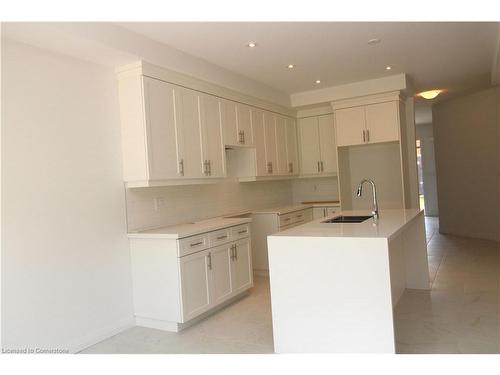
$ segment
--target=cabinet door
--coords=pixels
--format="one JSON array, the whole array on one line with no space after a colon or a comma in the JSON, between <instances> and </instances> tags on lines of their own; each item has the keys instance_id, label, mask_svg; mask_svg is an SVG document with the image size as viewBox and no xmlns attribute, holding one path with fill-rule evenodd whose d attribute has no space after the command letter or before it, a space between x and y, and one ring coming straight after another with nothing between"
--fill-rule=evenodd
<instances>
[{"instance_id":1,"label":"cabinet door","mask_svg":"<svg viewBox=\"0 0 500 375\"><path fill-rule=\"evenodd\" d=\"M366 119L366 127L369 132L367 138L367 142L374 143L380 142L395 141L399 140L399 123L398 102L394 101L390 102L368 105L365 107Z\"/></svg>"},{"instance_id":2,"label":"cabinet door","mask_svg":"<svg viewBox=\"0 0 500 375\"><path fill-rule=\"evenodd\" d=\"M224 144L229 145L238 145L237 124L237 120L236 103L228 100L221 100L221 116L223 132L224 140Z\"/></svg>"},{"instance_id":3,"label":"cabinet door","mask_svg":"<svg viewBox=\"0 0 500 375\"><path fill-rule=\"evenodd\" d=\"M184 322L206 311L211 307L210 290L210 279L211 275L209 270L208 257L209 251L205 250L197 253L179 258L180 266L183 320Z\"/></svg>"},{"instance_id":4,"label":"cabinet door","mask_svg":"<svg viewBox=\"0 0 500 375\"><path fill-rule=\"evenodd\" d=\"M327 216L330 216L335 214L339 212L340 211L340 207L326 207L326 212Z\"/></svg>"},{"instance_id":5,"label":"cabinet door","mask_svg":"<svg viewBox=\"0 0 500 375\"><path fill-rule=\"evenodd\" d=\"M326 208L324 207L314 207L313 210L313 220L314 220L325 217L326 215Z\"/></svg>"},{"instance_id":6,"label":"cabinet door","mask_svg":"<svg viewBox=\"0 0 500 375\"><path fill-rule=\"evenodd\" d=\"M338 146L358 145L365 143L363 134L366 129L365 123L365 115L364 106L356 107L336 110L335 113L336 140Z\"/></svg>"},{"instance_id":7,"label":"cabinet door","mask_svg":"<svg viewBox=\"0 0 500 375\"><path fill-rule=\"evenodd\" d=\"M207 170L209 177L225 177L225 155L222 134L220 102L218 98L214 96L201 94L200 98L201 104L202 151L203 160L208 162Z\"/></svg>"},{"instance_id":8,"label":"cabinet door","mask_svg":"<svg viewBox=\"0 0 500 375\"><path fill-rule=\"evenodd\" d=\"M211 269L211 289L210 287L212 304L216 305L222 302L231 296L233 290L231 276L232 271L231 256L231 249L229 243L209 250L211 261L209 265Z\"/></svg>"},{"instance_id":9,"label":"cabinet door","mask_svg":"<svg viewBox=\"0 0 500 375\"><path fill-rule=\"evenodd\" d=\"M263 111L252 109L252 125L256 156L256 176L267 176L266 159L266 154L265 139L264 128Z\"/></svg>"},{"instance_id":10,"label":"cabinet door","mask_svg":"<svg viewBox=\"0 0 500 375\"><path fill-rule=\"evenodd\" d=\"M264 131L265 145L266 165L268 174L278 174L277 155L276 139L275 122L275 117L272 113L268 112L264 112Z\"/></svg>"},{"instance_id":11,"label":"cabinet door","mask_svg":"<svg viewBox=\"0 0 500 375\"><path fill-rule=\"evenodd\" d=\"M252 259L251 248L249 239L245 239L235 243L236 247L234 251L234 256L232 262L232 269L233 291L235 294L239 292L249 288L253 286L253 276Z\"/></svg>"},{"instance_id":12,"label":"cabinet door","mask_svg":"<svg viewBox=\"0 0 500 375\"><path fill-rule=\"evenodd\" d=\"M297 140L297 134L296 123L294 119L289 119L289 117L286 121L286 144L287 154L288 170L288 174L295 175L299 173L298 159Z\"/></svg>"},{"instance_id":13,"label":"cabinet door","mask_svg":"<svg viewBox=\"0 0 500 375\"><path fill-rule=\"evenodd\" d=\"M253 145L253 139L251 119L251 111L250 107L241 104L237 104L237 117L238 143L244 145Z\"/></svg>"},{"instance_id":14,"label":"cabinet door","mask_svg":"<svg viewBox=\"0 0 500 375\"><path fill-rule=\"evenodd\" d=\"M308 118L299 119L299 134L300 156L300 162L301 174L306 175L312 175L319 174L319 167L320 155L319 142L318 117L310 117Z\"/></svg>"},{"instance_id":15,"label":"cabinet door","mask_svg":"<svg viewBox=\"0 0 500 375\"><path fill-rule=\"evenodd\" d=\"M184 177L191 178L199 178L204 177L204 170L201 143L200 104L200 96L196 91L183 88L178 89L179 94L176 98L176 107L180 110L176 112L179 128L179 150L180 160L183 164L184 170Z\"/></svg>"},{"instance_id":16,"label":"cabinet door","mask_svg":"<svg viewBox=\"0 0 500 375\"><path fill-rule=\"evenodd\" d=\"M320 155L322 164L321 173L333 173L337 171L337 155L334 122L334 117L331 113L330 115L320 116L318 118L319 137L320 151Z\"/></svg>"},{"instance_id":17,"label":"cabinet door","mask_svg":"<svg viewBox=\"0 0 500 375\"><path fill-rule=\"evenodd\" d=\"M146 126L148 142L149 178L153 180L169 179L174 178L181 177L180 172L178 149L178 139L176 127L175 108L175 86L169 84L162 81L143 76Z\"/></svg>"},{"instance_id":18,"label":"cabinet door","mask_svg":"<svg viewBox=\"0 0 500 375\"><path fill-rule=\"evenodd\" d=\"M286 145L286 122L285 118L280 116L276 116L275 119L276 152L277 156L277 174L281 175L285 175L289 174L289 170L288 163Z\"/></svg>"}]
</instances>

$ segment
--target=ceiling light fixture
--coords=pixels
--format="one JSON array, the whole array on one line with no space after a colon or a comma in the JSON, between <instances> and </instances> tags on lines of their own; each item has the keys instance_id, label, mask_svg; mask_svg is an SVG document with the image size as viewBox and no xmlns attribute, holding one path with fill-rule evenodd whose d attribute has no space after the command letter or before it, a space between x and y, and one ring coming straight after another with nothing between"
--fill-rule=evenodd
<instances>
[{"instance_id":1,"label":"ceiling light fixture","mask_svg":"<svg viewBox=\"0 0 500 375\"><path fill-rule=\"evenodd\" d=\"M257 46L257 43L255 42L248 42L247 46L250 48L253 48Z\"/></svg>"},{"instance_id":2,"label":"ceiling light fixture","mask_svg":"<svg viewBox=\"0 0 500 375\"><path fill-rule=\"evenodd\" d=\"M436 98L443 90L442 90L434 89L436 90L431 90L419 93L420 94L416 94L421 97L428 100Z\"/></svg>"},{"instance_id":3,"label":"ceiling light fixture","mask_svg":"<svg viewBox=\"0 0 500 375\"><path fill-rule=\"evenodd\" d=\"M373 38L373 39L368 40L368 44L377 44L381 42L381 39L377 38Z\"/></svg>"},{"instance_id":4,"label":"ceiling light fixture","mask_svg":"<svg viewBox=\"0 0 500 375\"><path fill-rule=\"evenodd\" d=\"M393 68L390 66L386 66L385 70L386 68L386 70L390 70Z\"/></svg>"},{"instance_id":5,"label":"ceiling light fixture","mask_svg":"<svg viewBox=\"0 0 500 375\"><path fill-rule=\"evenodd\" d=\"M316 80L315 82L316 84L320 84L322 82L320 80Z\"/></svg>"},{"instance_id":6,"label":"ceiling light fixture","mask_svg":"<svg viewBox=\"0 0 500 375\"><path fill-rule=\"evenodd\" d=\"M289 69L293 69L295 66L296 65L290 64L287 66Z\"/></svg>"}]
</instances>

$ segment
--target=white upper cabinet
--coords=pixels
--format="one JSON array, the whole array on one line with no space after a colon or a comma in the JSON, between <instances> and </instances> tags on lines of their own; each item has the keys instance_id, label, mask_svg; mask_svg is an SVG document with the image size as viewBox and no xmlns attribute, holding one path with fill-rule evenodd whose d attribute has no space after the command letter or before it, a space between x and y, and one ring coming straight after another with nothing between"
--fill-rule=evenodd
<instances>
[{"instance_id":1,"label":"white upper cabinet","mask_svg":"<svg viewBox=\"0 0 500 375\"><path fill-rule=\"evenodd\" d=\"M352 108L340 109L335 112L335 122L337 138L337 146L343 146L356 145L364 143L366 138L365 133L366 128L365 123L365 112L364 107L354 107Z\"/></svg>"},{"instance_id":2,"label":"white upper cabinet","mask_svg":"<svg viewBox=\"0 0 500 375\"><path fill-rule=\"evenodd\" d=\"M221 116L222 124L224 139L224 144L229 145L238 145L238 137L237 120L236 103L232 101L221 99Z\"/></svg>"},{"instance_id":3,"label":"white upper cabinet","mask_svg":"<svg viewBox=\"0 0 500 375\"><path fill-rule=\"evenodd\" d=\"M397 101L386 102L366 105L340 109L335 111L335 121L338 146L345 146L394 141L399 141L399 129L400 125L399 116L399 105Z\"/></svg>"},{"instance_id":4,"label":"white upper cabinet","mask_svg":"<svg viewBox=\"0 0 500 375\"><path fill-rule=\"evenodd\" d=\"M201 94L193 90L182 88L178 88L179 95L176 96L176 111L180 130L178 133L180 154L180 158L183 169L183 176L187 178L202 178L206 176L205 172L205 168L201 145L202 141L200 118L201 102Z\"/></svg>"},{"instance_id":5,"label":"white upper cabinet","mask_svg":"<svg viewBox=\"0 0 500 375\"><path fill-rule=\"evenodd\" d=\"M222 139L221 110L220 100L214 96L202 94L200 97L201 109L201 115L202 151L204 170L204 175L210 177L225 177L225 156L224 147Z\"/></svg>"},{"instance_id":6,"label":"white upper cabinet","mask_svg":"<svg viewBox=\"0 0 500 375\"><path fill-rule=\"evenodd\" d=\"M143 77L144 93L144 101L147 143L149 147L147 149L148 155L147 159L149 166L148 170L150 179L157 180L176 178L180 177L180 160L177 134L178 132L175 114L175 86L147 77Z\"/></svg>"},{"instance_id":7,"label":"white upper cabinet","mask_svg":"<svg viewBox=\"0 0 500 375\"><path fill-rule=\"evenodd\" d=\"M252 146L254 142L253 143L253 138L251 116L251 110L249 106L241 104L236 104L237 118L237 144L242 145L248 146Z\"/></svg>"},{"instance_id":8,"label":"white upper cabinet","mask_svg":"<svg viewBox=\"0 0 500 375\"><path fill-rule=\"evenodd\" d=\"M305 118L299 120L300 157L301 161L300 173L304 176L319 176L337 173L337 159L336 146L335 127L333 115L332 114Z\"/></svg>"},{"instance_id":9,"label":"white upper cabinet","mask_svg":"<svg viewBox=\"0 0 500 375\"><path fill-rule=\"evenodd\" d=\"M262 177L268 175L266 163L266 151L264 129L264 114L262 110L252 109L251 113L252 119L253 137L255 148L256 176Z\"/></svg>"},{"instance_id":10,"label":"white upper cabinet","mask_svg":"<svg viewBox=\"0 0 500 375\"><path fill-rule=\"evenodd\" d=\"M322 173L337 173L337 156L334 121L334 117L331 113L330 115L319 116L318 119L319 136L320 154L321 158L320 163Z\"/></svg>"},{"instance_id":11,"label":"white upper cabinet","mask_svg":"<svg viewBox=\"0 0 500 375\"><path fill-rule=\"evenodd\" d=\"M365 107L366 127L368 132L367 137L367 142L374 143L380 142L395 141L399 140L399 107L398 102L393 101L378 104L368 105Z\"/></svg>"},{"instance_id":12,"label":"white upper cabinet","mask_svg":"<svg viewBox=\"0 0 500 375\"><path fill-rule=\"evenodd\" d=\"M266 164L266 168L268 175L278 174L277 157L276 137L275 124L275 115L269 112L264 112L264 128L265 148Z\"/></svg>"},{"instance_id":13,"label":"white upper cabinet","mask_svg":"<svg viewBox=\"0 0 500 375\"><path fill-rule=\"evenodd\" d=\"M286 118L279 116L275 116L275 129L276 143L277 165L277 169L275 173L279 175L285 175L289 174L288 158L287 157L286 140L287 136L286 131Z\"/></svg>"},{"instance_id":14,"label":"white upper cabinet","mask_svg":"<svg viewBox=\"0 0 500 375\"><path fill-rule=\"evenodd\" d=\"M298 157L297 134L296 121L290 118L286 118L286 142L287 158L287 162L288 174L295 175L299 173Z\"/></svg>"},{"instance_id":15,"label":"white upper cabinet","mask_svg":"<svg viewBox=\"0 0 500 375\"><path fill-rule=\"evenodd\" d=\"M319 134L318 121L317 117L307 117L299 120L299 131L300 153L300 171L302 175L314 175L320 173L320 165L319 163L321 158L319 144Z\"/></svg>"}]
</instances>

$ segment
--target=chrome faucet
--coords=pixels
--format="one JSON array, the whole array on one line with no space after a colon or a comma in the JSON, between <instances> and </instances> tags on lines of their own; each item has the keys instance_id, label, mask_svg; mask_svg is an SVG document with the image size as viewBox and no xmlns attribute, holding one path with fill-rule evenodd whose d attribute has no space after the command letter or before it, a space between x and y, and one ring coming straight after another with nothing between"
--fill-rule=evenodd
<instances>
[{"instance_id":1,"label":"chrome faucet","mask_svg":"<svg viewBox=\"0 0 500 375\"><path fill-rule=\"evenodd\" d=\"M362 196L362 188L364 183L366 182L370 183L372 187L373 197L373 208L372 213L375 220L379 220L378 200L377 202L376 187L374 181L370 179L363 179L359 184L357 190L357 196L360 197Z\"/></svg>"}]
</instances>

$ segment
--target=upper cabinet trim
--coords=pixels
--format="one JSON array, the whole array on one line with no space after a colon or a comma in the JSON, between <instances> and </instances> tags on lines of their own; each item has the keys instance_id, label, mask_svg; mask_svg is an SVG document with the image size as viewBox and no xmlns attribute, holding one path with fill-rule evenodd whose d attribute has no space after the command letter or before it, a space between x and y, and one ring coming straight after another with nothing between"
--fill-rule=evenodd
<instances>
[{"instance_id":1,"label":"upper cabinet trim","mask_svg":"<svg viewBox=\"0 0 500 375\"><path fill-rule=\"evenodd\" d=\"M181 73L140 60L134 63L118 67L115 69L118 79L132 76L143 75L148 77L191 89L204 93L216 96L225 99L252 106L260 109L295 118L297 113L295 109L283 106L235 91L231 89L212 83Z\"/></svg>"}]
</instances>

